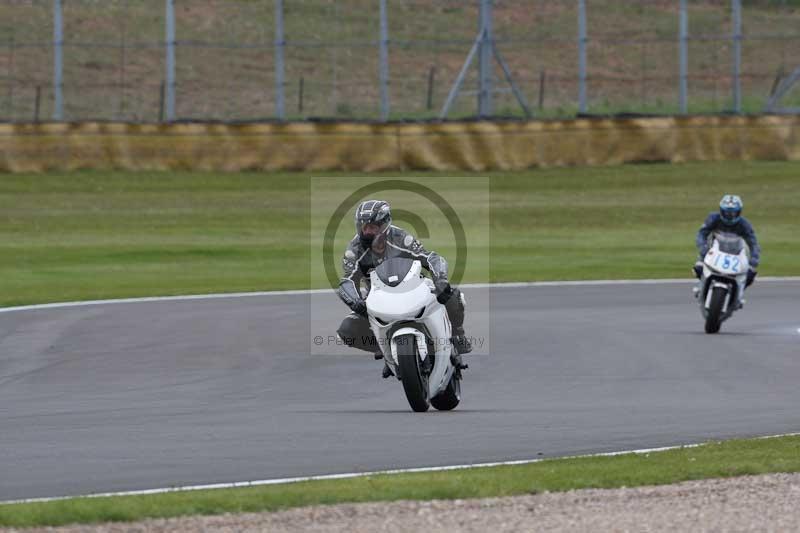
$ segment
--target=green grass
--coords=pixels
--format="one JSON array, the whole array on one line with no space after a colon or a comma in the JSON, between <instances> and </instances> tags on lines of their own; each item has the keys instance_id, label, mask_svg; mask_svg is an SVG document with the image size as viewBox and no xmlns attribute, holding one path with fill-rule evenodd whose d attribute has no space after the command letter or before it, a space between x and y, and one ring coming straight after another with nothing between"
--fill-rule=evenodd
<instances>
[{"instance_id":1,"label":"green grass","mask_svg":"<svg viewBox=\"0 0 800 533\"><path fill-rule=\"evenodd\" d=\"M0 305L157 295L301 288L310 286L312 255L310 225L324 226L323 214L310 210L310 176L301 174L123 173L82 172L69 174L9 175L0 176ZM727 163L554 169L491 175L488 206L470 205L470 190L463 191L455 205L463 218L489 207L490 245L473 256L490 263L468 271L464 281L495 281L684 277L694 259L694 232L724 192L736 192L744 197L746 214L755 225L763 246L762 275L798 275L800 270L796 231L800 213L800 163ZM427 243L454 261L452 242L433 239ZM330 180L331 188L350 191L353 180ZM422 183L448 183L437 175L426 175ZM314 278L313 286L323 286L322 278ZM367 184L371 176L359 176Z\"/></svg>"},{"instance_id":2,"label":"green grass","mask_svg":"<svg viewBox=\"0 0 800 533\"><path fill-rule=\"evenodd\" d=\"M249 488L166 493L157 495L70 499L54 502L0 505L0 526L25 527L134 520L188 515L270 511L309 505L355 502L496 497L588 488L609 488L667 484L690 480L770 473L800 471L800 436L755 440L737 440L647 454L629 454L611 457L593 457L547 460L526 465L478 468L446 472L384 475L338 480L315 481Z\"/></svg>"},{"instance_id":3,"label":"green grass","mask_svg":"<svg viewBox=\"0 0 800 533\"><path fill-rule=\"evenodd\" d=\"M791 275L800 273L800 258L796 253L796 221L800 219L799 165L779 163L721 163L717 164L650 165L545 171L531 175L505 176L492 182L492 280L499 281L533 279L595 279L684 277L695 258L694 237L704 217L716 207L720 196L726 191L741 194L745 203L745 214L756 227L763 248L761 273L765 275Z\"/></svg>"}]
</instances>

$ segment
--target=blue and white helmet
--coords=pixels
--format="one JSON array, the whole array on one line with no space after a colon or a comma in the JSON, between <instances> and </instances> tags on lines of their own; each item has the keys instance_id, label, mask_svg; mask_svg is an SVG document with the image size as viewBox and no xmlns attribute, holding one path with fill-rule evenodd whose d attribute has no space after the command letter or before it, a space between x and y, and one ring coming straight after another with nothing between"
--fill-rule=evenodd
<instances>
[{"instance_id":1,"label":"blue and white helmet","mask_svg":"<svg viewBox=\"0 0 800 533\"><path fill-rule=\"evenodd\" d=\"M741 218L741 214L743 207L743 203L740 197L736 195L724 195L719 204L720 208L720 213L722 222L727 225L734 225L738 223Z\"/></svg>"}]
</instances>

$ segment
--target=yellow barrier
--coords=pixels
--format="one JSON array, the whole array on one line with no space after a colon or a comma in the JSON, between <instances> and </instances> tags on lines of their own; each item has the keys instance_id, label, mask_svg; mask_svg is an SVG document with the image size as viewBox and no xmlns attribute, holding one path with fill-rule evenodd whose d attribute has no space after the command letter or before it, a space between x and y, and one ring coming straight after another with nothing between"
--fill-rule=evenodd
<instances>
[{"instance_id":1,"label":"yellow barrier","mask_svg":"<svg viewBox=\"0 0 800 533\"><path fill-rule=\"evenodd\" d=\"M183 169L225 171L253 170L358 171L403 170L481 171L526 169L537 167L622 164L632 162L674 162L732 160L800 160L800 117L780 116L751 117L687 117L615 119L583 119L563 121L381 124L340 123L300 123L239 125L193 124L145 125L110 123L45 124L0 124L0 172L30 172L87 169L173 170Z\"/></svg>"}]
</instances>

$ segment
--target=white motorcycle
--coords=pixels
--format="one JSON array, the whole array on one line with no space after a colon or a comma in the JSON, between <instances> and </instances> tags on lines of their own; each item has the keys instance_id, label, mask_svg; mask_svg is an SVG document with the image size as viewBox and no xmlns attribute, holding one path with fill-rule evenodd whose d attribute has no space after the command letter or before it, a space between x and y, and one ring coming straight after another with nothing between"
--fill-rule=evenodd
<instances>
[{"instance_id":1,"label":"white motorcycle","mask_svg":"<svg viewBox=\"0 0 800 533\"><path fill-rule=\"evenodd\" d=\"M744 239L735 234L721 232L714 234L712 246L706 254L703 263L703 274L698 285L694 290L695 296L700 302L702 315L705 319L705 333L718 333L722 322L731 317L736 310L740 308L744 302L743 297L749 266L749 259L748 250Z\"/></svg>"},{"instance_id":2,"label":"white motorcycle","mask_svg":"<svg viewBox=\"0 0 800 533\"><path fill-rule=\"evenodd\" d=\"M438 410L452 410L459 404L461 396L461 371L453 365L451 358L456 353L451 338L451 324L444 305L437 301L432 280L423 276L420 261L404 258L390 258L370 272L371 289L366 300L369 322L381 348L386 362L402 383L407 399L412 409L417 412L426 412L431 404Z\"/></svg>"}]
</instances>

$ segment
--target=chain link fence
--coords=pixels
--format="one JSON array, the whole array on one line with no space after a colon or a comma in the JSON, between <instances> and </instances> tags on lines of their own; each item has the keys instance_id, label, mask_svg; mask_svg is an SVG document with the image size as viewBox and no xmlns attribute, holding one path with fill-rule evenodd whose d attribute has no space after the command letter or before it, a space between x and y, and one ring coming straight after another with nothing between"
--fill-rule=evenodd
<instances>
[{"instance_id":1,"label":"chain link fence","mask_svg":"<svg viewBox=\"0 0 800 533\"><path fill-rule=\"evenodd\" d=\"M215 120L226 121L332 119L429 119L439 117L469 54L483 30L480 0L0 0L0 121L95 120L154 122L173 120ZM800 0L482 0L491 6L490 32L483 37L494 44L496 58L479 45L447 112L447 118L476 117L481 94L487 95L490 116L523 117L520 95L535 118L567 118L577 114L762 112L769 95L800 66ZM784 107L800 107L800 89L794 88L780 100ZM686 35L681 35L681 4L685 5ZM385 35L381 35L381 4L385 2ZM736 7L741 4L741 33L737 30ZM685 70L681 69L681 43L685 43ZM381 64L381 42L385 42L385 64ZM509 75L520 94L515 95L508 81ZM584 33L579 18L585 14Z\"/></svg>"}]
</instances>

